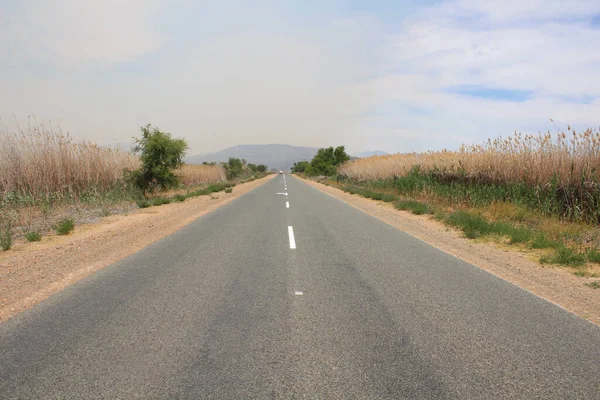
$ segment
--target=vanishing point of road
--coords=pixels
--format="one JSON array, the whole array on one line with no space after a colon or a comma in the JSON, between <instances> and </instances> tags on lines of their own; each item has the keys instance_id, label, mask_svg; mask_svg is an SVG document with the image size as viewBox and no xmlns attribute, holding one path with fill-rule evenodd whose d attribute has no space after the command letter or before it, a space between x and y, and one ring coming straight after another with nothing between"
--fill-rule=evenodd
<instances>
[{"instance_id":1,"label":"vanishing point of road","mask_svg":"<svg viewBox=\"0 0 600 400\"><path fill-rule=\"evenodd\" d=\"M600 329L589 322L492 275L440 251L303 183L297 178L279 175L265 184L139 252L80 281L0 326L0 399L474 399L600 399Z\"/></svg>"}]
</instances>

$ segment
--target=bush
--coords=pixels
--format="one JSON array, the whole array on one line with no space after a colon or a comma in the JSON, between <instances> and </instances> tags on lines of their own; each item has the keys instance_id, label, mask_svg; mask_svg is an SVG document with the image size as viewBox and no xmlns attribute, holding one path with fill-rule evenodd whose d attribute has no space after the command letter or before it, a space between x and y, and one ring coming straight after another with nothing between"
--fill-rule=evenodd
<instances>
[{"instance_id":1,"label":"bush","mask_svg":"<svg viewBox=\"0 0 600 400\"><path fill-rule=\"evenodd\" d=\"M10 226L6 226L0 233L0 248L4 251L6 251L10 249L12 245L12 237L11 230Z\"/></svg>"},{"instance_id":2,"label":"bush","mask_svg":"<svg viewBox=\"0 0 600 400\"><path fill-rule=\"evenodd\" d=\"M29 231L24 234L24 236L28 242L37 242L41 241L42 236L39 232L35 231Z\"/></svg>"},{"instance_id":3,"label":"bush","mask_svg":"<svg viewBox=\"0 0 600 400\"><path fill-rule=\"evenodd\" d=\"M73 231L75 226L75 223L73 219L69 218L63 218L65 219L60 220L57 224L53 226L53 228L59 236L60 235L66 235Z\"/></svg>"},{"instance_id":4,"label":"bush","mask_svg":"<svg viewBox=\"0 0 600 400\"><path fill-rule=\"evenodd\" d=\"M232 190L234 189L230 188L226 188L225 191L225 193L232 193Z\"/></svg>"},{"instance_id":5,"label":"bush","mask_svg":"<svg viewBox=\"0 0 600 400\"><path fill-rule=\"evenodd\" d=\"M175 187L179 184L179 177L174 171L183 165L183 158L188 147L187 142L183 139L173 139L170 133L161 132L157 127L151 128L150 124L141 128L142 136L140 139L135 139L136 145L133 152L140 153L140 159L142 163L142 168L128 172L127 179L142 191L145 196L147 192L152 192L157 189L164 190Z\"/></svg>"},{"instance_id":6,"label":"bush","mask_svg":"<svg viewBox=\"0 0 600 400\"><path fill-rule=\"evenodd\" d=\"M186 197L186 196L179 194L178 194L173 197L173 200L177 202L181 202L185 201Z\"/></svg>"},{"instance_id":7,"label":"bush","mask_svg":"<svg viewBox=\"0 0 600 400\"><path fill-rule=\"evenodd\" d=\"M137 201L137 206L140 208L147 208L152 206L152 204L147 200L141 200Z\"/></svg>"}]
</instances>

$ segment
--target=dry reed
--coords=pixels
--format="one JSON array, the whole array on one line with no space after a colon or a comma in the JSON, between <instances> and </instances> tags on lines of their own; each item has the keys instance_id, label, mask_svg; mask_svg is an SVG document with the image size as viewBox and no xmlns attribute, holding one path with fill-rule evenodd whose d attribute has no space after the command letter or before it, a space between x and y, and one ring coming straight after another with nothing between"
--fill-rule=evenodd
<instances>
[{"instance_id":1,"label":"dry reed","mask_svg":"<svg viewBox=\"0 0 600 400\"><path fill-rule=\"evenodd\" d=\"M435 152L387 155L359 159L342 165L339 170L341 174L358 181L377 180L406 176L417 166L422 173L434 173L438 175L458 175L472 181L479 181L487 183L524 183L529 186L584 187L588 189L596 188L599 182L600 162L600 129L589 129L580 134L569 128L568 133L529 135L515 133L512 137L489 140L484 145L463 145L458 152L445 150Z\"/></svg>"},{"instance_id":2,"label":"dry reed","mask_svg":"<svg viewBox=\"0 0 600 400\"><path fill-rule=\"evenodd\" d=\"M226 180L226 176L224 168L220 165L204 165L184 164L177 172L183 185L189 187L222 182Z\"/></svg>"},{"instance_id":3,"label":"dry reed","mask_svg":"<svg viewBox=\"0 0 600 400\"><path fill-rule=\"evenodd\" d=\"M0 124L0 194L4 199L8 196L23 196L35 199L52 197L57 198L71 196L76 197L85 191L101 192L109 190L122 181L124 169L138 168L139 160L134 154L120 150L102 147L85 140L76 142L69 134L64 133L50 124L38 123L31 119L25 129L17 125L13 130L7 128L4 124Z\"/></svg>"}]
</instances>

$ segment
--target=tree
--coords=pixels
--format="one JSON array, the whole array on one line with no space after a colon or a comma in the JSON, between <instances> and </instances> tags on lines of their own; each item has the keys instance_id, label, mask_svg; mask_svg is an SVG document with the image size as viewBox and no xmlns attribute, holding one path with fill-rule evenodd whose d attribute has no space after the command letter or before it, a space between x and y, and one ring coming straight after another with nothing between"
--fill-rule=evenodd
<instances>
[{"instance_id":1,"label":"tree","mask_svg":"<svg viewBox=\"0 0 600 400\"><path fill-rule=\"evenodd\" d=\"M310 162L302 161L295 163L292 167L292 172L302 172L308 175L324 175L328 176L335 175L338 166L339 166L351 158L346 154L344 146L339 146L334 149L333 147L323 148L319 149L316 154Z\"/></svg>"},{"instance_id":2,"label":"tree","mask_svg":"<svg viewBox=\"0 0 600 400\"><path fill-rule=\"evenodd\" d=\"M175 187L179 184L179 177L173 172L183 164L183 158L188 148L187 142L183 139L174 139L170 133L160 131L157 127L153 127L149 124L141 127L142 138L134 138L135 146L133 151L139 154L142 165L139 169L129 172L128 179L141 190L145 196L147 192L152 192L157 189L164 190Z\"/></svg>"},{"instance_id":3,"label":"tree","mask_svg":"<svg viewBox=\"0 0 600 400\"><path fill-rule=\"evenodd\" d=\"M336 167L351 159L350 158L346 153L345 150L345 146L339 146L335 148L334 153L335 162L334 164Z\"/></svg>"},{"instance_id":4,"label":"tree","mask_svg":"<svg viewBox=\"0 0 600 400\"><path fill-rule=\"evenodd\" d=\"M227 164L225 164L225 168L227 172L227 178L229 179L233 179L241 175L243 171L243 165L242 160L241 160L237 158L229 158L229 160Z\"/></svg>"},{"instance_id":5,"label":"tree","mask_svg":"<svg viewBox=\"0 0 600 400\"><path fill-rule=\"evenodd\" d=\"M258 172L263 173L267 171L268 167L265 165L261 164L257 166L257 168Z\"/></svg>"},{"instance_id":6,"label":"tree","mask_svg":"<svg viewBox=\"0 0 600 400\"><path fill-rule=\"evenodd\" d=\"M291 171L297 173L301 173L306 172L307 169L310 165L311 164L307 161L299 161L299 162L293 164Z\"/></svg>"},{"instance_id":7,"label":"tree","mask_svg":"<svg viewBox=\"0 0 600 400\"><path fill-rule=\"evenodd\" d=\"M257 172L258 170L258 166L252 163L248 163L247 166L252 172Z\"/></svg>"}]
</instances>

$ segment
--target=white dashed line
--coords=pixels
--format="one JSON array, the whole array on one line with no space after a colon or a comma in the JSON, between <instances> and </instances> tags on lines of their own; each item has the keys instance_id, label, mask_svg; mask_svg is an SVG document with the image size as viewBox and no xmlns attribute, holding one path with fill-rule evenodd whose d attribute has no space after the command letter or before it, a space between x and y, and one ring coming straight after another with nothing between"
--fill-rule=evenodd
<instances>
[{"instance_id":1,"label":"white dashed line","mask_svg":"<svg viewBox=\"0 0 600 400\"><path fill-rule=\"evenodd\" d=\"M286 208L290 208L289 202L286 202Z\"/></svg>"},{"instance_id":2,"label":"white dashed line","mask_svg":"<svg viewBox=\"0 0 600 400\"><path fill-rule=\"evenodd\" d=\"M289 241L290 245L290 249L296 249L296 245L294 235L293 228L292 226L288 226Z\"/></svg>"},{"instance_id":3,"label":"white dashed line","mask_svg":"<svg viewBox=\"0 0 600 400\"><path fill-rule=\"evenodd\" d=\"M303 292L301 291L295 291L295 295L298 296L302 296L303 294Z\"/></svg>"}]
</instances>

